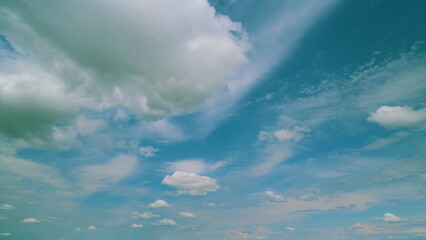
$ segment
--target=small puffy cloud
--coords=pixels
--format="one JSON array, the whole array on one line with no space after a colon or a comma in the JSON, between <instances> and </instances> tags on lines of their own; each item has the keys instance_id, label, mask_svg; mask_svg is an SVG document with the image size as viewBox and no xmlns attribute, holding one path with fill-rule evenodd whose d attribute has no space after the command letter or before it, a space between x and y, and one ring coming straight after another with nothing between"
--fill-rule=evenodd
<instances>
[{"instance_id":1,"label":"small puffy cloud","mask_svg":"<svg viewBox=\"0 0 426 240\"><path fill-rule=\"evenodd\" d=\"M422 125L426 122L426 108L420 109L416 111L411 108L407 106L403 107L399 106L382 106L374 112L368 117L367 121L377 123L382 126L390 128L407 127L414 127Z\"/></svg>"},{"instance_id":2,"label":"small puffy cloud","mask_svg":"<svg viewBox=\"0 0 426 240\"><path fill-rule=\"evenodd\" d=\"M88 226L88 230L91 231L96 231L97 230L96 226L90 225L92 226Z\"/></svg>"},{"instance_id":3,"label":"small puffy cloud","mask_svg":"<svg viewBox=\"0 0 426 240\"><path fill-rule=\"evenodd\" d=\"M189 218L193 218L197 216L193 213L189 212L180 212L179 214L183 217Z\"/></svg>"},{"instance_id":4,"label":"small puffy cloud","mask_svg":"<svg viewBox=\"0 0 426 240\"><path fill-rule=\"evenodd\" d=\"M10 236L13 234L9 233L0 233L0 236Z\"/></svg>"},{"instance_id":5,"label":"small puffy cloud","mask_svg":"<svg viewBox=\"0 0 426 240\"><path fill-rule=\"evenodd\" d=\"M288 231L294 231L297 230L293 227L286 227L285 230Z\"/></svg>"},{"instance_id":6,"label":"small puffy cloud","mask_svg":"<svg viewBox=\"0 0 426 240\"><path fill-rule=\"evenodd\" d=\"M170 175L166 175L162 181L162 184L165 184L174 187L178 189L177 194L201 195L205 195L209 192L213 192L217 191L220 187L216 180L212 178L205 176L201 176L193 172L186 172L177 171Z\"/></svg>"},{"instance_id":7,"label":"small puffy cloud","mask_svg":"<svg viewBox=\"0 0 426 240\"><path fill-rule=\"evenodd\" d=\"M401 218L392 213L385 213L383 217L376 218L376 220L381 221L383 221L387 223L398 223L407 221L407 219Z\"/></svg>"},{"instance_id":8,"label":"small puffy cloud","mask_svg":"<svg viewBox=\"0 0 426 240\"><path fill-rule=\"evenodd\" d=\"M159 152L159 149L152 146L141 146L139 150L142 155L146 158L148 158L156 156L156 152Z\"/></svg>"},{"instance_id":9,"label":"small puffy cloud","mask_svg":"<svg viewBox=\"0 0 426 240\"><path fill-rule=\"evenodd\" d=\"M160 217L159 215L149 212L140 213L136 212L133 213L135 218L141 218L145 219L154 218ZM161 205L159 204L158 204L156 205ZM153 202L152 204L154 204Z\"/></svg>"},{"instance_id":10,"label":"small puffy cloud","mask_svg":"<svg viewBox=\"0 0 426 240\"><path fill-rule=\"evenodd\" d=\"M305 137L305 132L309 132L311 130L310 129L303 127L295 126L297 127L295 127L291 129L281 129L274 132L273 133L274 137L278 140L282 141L286 141L293 140L298 141Z\"/></svg>"},{"instance_id":11,"label":"small puffy cloud","mask_svg":"<svg viewBox=\"0 0 426 240\"><path fill-rule=\"evenodd\" d=\"M168 171L173 172L177 171L188 172L193 172L199 174L207 172L211 172L217 170L217 169L226 165L226 161L219 161L215 163L210 164L201 159L185 159L187 160L183 160L167 164L170 165L165 169Z\"/></svg>"},{"instance_id":12,"label":"small puffy cloud","mask_svg":"<svg viewBox=\"0 0 426 240\"><path fill-rule=\"evenodd\" d=\"M40 223L40 220L39 220L35 218L25 218L27 219L23 219L22 222L25 223Z\"/></svg>"},{"instance_id":13,"label":"small puffy cloud","mask_svg":"<svg viewBox=\"0 0 426 240\"><path fill-rule=\"evenodd\" d=\"M0 206L0 210L14 210L15 208L13 205L9 204L3 204L1 205Z\"/></svg>"},{"instance_id":14,"label":"small puffy cloud","mask_svg":"<svg viewBox=\"0 0 426 240\"><path fill-rule=\"evenodd\" d=\"M109 186L114 183L118 182L122 180L128 176L136 169L138 165L138 161L135 156L127 155L120 155L103 164L96 165L92 165L81 168L74 173L77 178L78 183L84 193L90 193Z\"/></svg>"},{"instance_id":15,"label":"small puffy cloud","mask_svg":"<svg viewBox=\"0 0 426 240\"><path fill-rule=\"evenodd\" d=\"M74 231L79 232L83 229L80 228L75 228Z\"/></svg>"},{"instance_id":16,"label":"small puffy cloud","mask_svg":"<svg viewBox=\"0 0 426 240\"><path fill-rule=\"evenodd\" d=\"M133 224L132 223L131 228L141 228L144 226L141 224L135 224L137 223Z\"/></svg>"},{"instance_id":17,"label":"small puffy cloud","mask_svg":"<svg viewBox=\"0 0 426 240\"><path fill-rule=\"evenodd\" d=\"M276 194L271 191L266 191L263 193L263 197L269 201L270 202L285 202L286 200L287 199L283 196L282 195Z\"/></svg>"},{"instance_id":18,"label":"small puffy cloud","mask_svg":"<svg viewBox=\"0 0 426 240\"><path fill-rule=\"evenodd\" d=\"M149 204L148 206L152 208L170 207L173 205L171 205L165 201L160 199L159 199L154 202Z\"/></svg>"},{"instance_id":19,"label":"small puffy cloud","mask_svg":"<svg viewBox=\"0 0 426 240\"><path fill-rule=\"evenodd\" d=\"M160 220L153 224L153 225L160 226L177 226L177 224L174 220L170 219L163 219L161 220Z\"/></svg>"}]
</instances>

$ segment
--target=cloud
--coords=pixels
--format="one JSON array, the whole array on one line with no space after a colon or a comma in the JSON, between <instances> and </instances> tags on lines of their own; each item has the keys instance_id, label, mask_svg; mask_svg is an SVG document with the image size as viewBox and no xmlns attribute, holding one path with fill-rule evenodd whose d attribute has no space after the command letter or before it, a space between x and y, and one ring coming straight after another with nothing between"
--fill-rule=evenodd
<instances>
[{"instance_id":1,"label":"cloud","mask_svg":"<svg viewBox=\"0 0 426 240\"><path fill-rule=\"evenodd\" d=\"M395 223L406 222L407 220L408 219L401 218L397 216L392 213L385 213L383 217L377 218L376 219L376 220L381 221L388 223Z\"/></svg>"},{"instance_id":2,"label":"cloud","mask_svg":"<svg viewBox=\"0 0 426 240\"><path fill-rule=\"evenodd\" d=\"M392 230L384 227L383 226L367 224L359 223L358 223L354 225L353 229L354 229L360 234L380 234L389 233L393 233L396 232Z\"/></svg>"},{"instance_id":3,"label":"cloud","mask_svg":"<svg viewBox=\"0 0 426 240\"><path fill-rule=\"evenodd\" d=\"M74 173L77 179L77 181L83 193L89 193L94 192L100 189L105 188L124 179L130 175L138 166L138 161L135 156L127 155L120 155L103 164L86 166L79 169Z\"/></svg>"},{"instance_id":4,"label":"cloud","mask_svg":"<svg viewBox=\"0 0 426 240\"><path fill-rule=\"evenodd\" d=\"M13 205L9 204L3 204L1 205L0 206L0 210L14 210L15 208Z\"/></svg>"},{"instance_id":5,"label":"cloud","mask_svg":"<svg viewBox=\"0 0 426 240\"><path fill-rule=\"evenodd\" d=\"M172 207L172 205L171 205L165 201L160 199L159 199L154 202L149 204L148 206L152 208L168 207Z\"/></svg>"},{"instance_id":6,"label":"cloud","mask_svg":"<svg viewBox=\"0 0 426 240\"><path fill-rule=\"evenodd\" d=\"M0 233L0 236L10 236L13 234L9 233Z\"/></svg>"},{"instance_id":7,"label":"cloud","mask_svg":"<svg viewBox=\"0 0 426 240\"><path fill-rule=\"evenodd\" d=\"M270 202L285 202L286 200L287 199L283 196L282 195L276 194L271 191L266 191L263 193L263 197L269 201Z\"/></svg>"},{"instance_id":8,"label":"cloud","mask_svg":"<svg viewBox=\"0 0 426 240\"><path fill-rule=\"evenodd\" d=\"M156 152L159 152L159 149L151 146L141 146L139 150L142 155L146 158L148 158L156 156Z\"/></svg>"},{"instance_id":9,"label":"cloud","mask_svg":"<svg viewBox=\"0 0 426 240\"><path fill-rule=\"evenodd\" d=\"M133 224L132 223L131 228L143 228L143 225L141 224Z\"/></svg>"},{"instance_id":10,"label":"cloud","mask_svg":"<svg viewBox=\"0 0 426 240\"><path fill-rule=\"evenodd\" d=\"M156 218L161 216L150 212L139 213L137 212L133 212L134 217L139 218L147 219L152 218ZM156 204L151 202L150 207L152 203L153 206L158 206L162 204L164 205L164 203L160 202ZM155 201L157 202L160 200ZM166 204L167 206L167 203Z\"/></svg>"},{"instance_id":11,"label":"cloud","mask_svg":"<svg viewBox=\"0 0 426 240\"><path fill-rule=\"evenodd\" d=\"M35 218L25 218L27 219L23 219L22 222L25 223L40 223L40 220L39 220Z\"/></svg>"},{"instance_id":12,"label":"cloud","mask_svg":"<svg viewBox=\"0 0 426 240\"><path fill-rule=\"evenodd\" d=\"M207 172L212 172L226 165L226 161L219 161L215 163L209 164L211 163L207 163L202 159L185 159L187 160L183 160L167 164L169 165L166 169L167 171L172 172L178 171L187 172L193 172L199 174L201 174Z\"/></svg>"},{"instance_id":13,"label":"cloud","mask_svg":"<svg viewBox=\"0 0 426 240\"><path fill-rule=\"evenodd\" d=\"M261 176L268 174L278 165L285 161L293 155L293 154L289 146L285 145L283 145L271 144L271 145L267 147L264 151L263 162L260 163L250 169L249 172L251 175L256 177Z\"/></svg>"},{"instance_id":14,"label":"cloud","mask_svg":"<svg viewBox=\"0 0 426 240\"><path fill-rule=\"evenodd\" d=\"M273 131L273 136L274 134L275 138L281 141L286 141L293 140L298 141L302 139L305 135L302 133L307 132L311 131L310 130L310 129L303 127L302 127L297 126L290 130L288 129L281 129L274 132Z\"/></svg>"},{"instance_id":15,"label":"cloud","mask_svg":"<svg viewBox=\"0 0 426 240\"><path fill-rule=\"evenodd\" d=\"M165 184L174 187L178 189L177 194L201 195L205 195L209 192L213 192L217 191L220 187L216 179L210 178L205 176L201 176L195 173L191 172L186 172L177 171L170 175L166 175L162 181L162 184Z\"/></svg>"},{"instance_id":16,"label":"cloud","mask_svg":"<svg viewBox=\"0 0 426 240\"><path fill-rule=\"evenodd\" d=\"M295 231L297 230L293 227L286 227L285 230L288 231Z\"/></svg>"},{"instance_id":17,"label":"cloud","mask_svg":"<svg viewBox=\"0 0 426 240\"><path fill-rule=\"evenodd\" d=\"M93 226L88 226L88 230L91 231L96 231L97 230L96 226L95 226L91 225Z\"/></svg>"},{"instance_id":18,"label":"cloud","mask_svg":"<svg viewBox=\"0 0 426 240\"><path fill-rule=\"evenodd\" d=\"M179 214L183 217L189 218L193 218L197 216L193 213L189 212L180 212Z\"/></svg>"},{"instance_id":19,"label":"cloud","mask_svg":"<svg viewBox=\"0 0 426 240\"><path fill-rule=\"evenodd\" d=\"M160 226L177 226L177 224L174 220L170 219L164 219L160 220L155 223L153 223L153 225Z\"/></svg>"},{"instance_id":20,"label":"cloud","mask_svg":"<svg viewBox=\"0 0 426 240\"><path fill-rule=\"evenodd\" d=\"M237 229L233 229L225 231L225 234L229 237L233 239L244 238L242 239L246 238L250 238L250 234L247 233Z\"/></svg>"},{"instance_id":21,"label":"cloud","mask_svg":"<svg viewBox=\"0 0 426 240\"><path fill-rule=\"evenodd\" d=\"M161 2L150 0L128 0L119 3L112 0L99 2L99 0L67 2L50 1L35 5L31 1L22 0L5 4L0 9L0 29L14 48L19 50L18 57L2 59L0 81L2 87L0 96L0 107L6 117L1 119L0 132L11 138L42 139L49 135L53 124L64 121L82 107L94 110L100 110L110 107L126 107L137 113L140 118L147 119L192 112L209 107L220 99L218 92L226 92L228 82L247 60L246 55L248 45L241 25L220 14L205 0L180 4L174 1ZM79 18L75 18L74 11L79 11Z\"/></svg>"},{"instance_id":22,"label":"cloud","mask_svg":"<svg viewBox=\"0 0 426 240\"><path fill-rule=\"evenodd\" d=\"M105 121L101 119L93 119L87 118L83 116L78 116L75 121L76 128L78 132L82 135L87 135L92 134L99 130L107 125Z\"/></svg>"},{"instance_id":23,"label":"cloud","mask_svg":"<svg viewBox=\"0 0 426 240\"><path fill-rule=\"evenodd\" d=\"M38 163L23 159L12 157L0 155L0 163L1 167L0 172L4 171L15 174L21 177L29 179L33 181L44 183L52 187L57 188L69 188L70 186L68 182L63 178L59 170L53 167L43 164Z\"/></svg>"},{"instance_id":24,"label":"cloud","mask_svg":"<svg viewBox=\"0 0 426 240\"><path fill-rule=\"evenodd\" d=\"M374 122L379 124L382 126L390 128L407 127L414 127L422 125L426 120L426 107L418 110L414 110L410 107L406 106L405 107L395 106L382 106L374 112L370 114L367 120L370 122Z\"/></svg>"}]
</instances>

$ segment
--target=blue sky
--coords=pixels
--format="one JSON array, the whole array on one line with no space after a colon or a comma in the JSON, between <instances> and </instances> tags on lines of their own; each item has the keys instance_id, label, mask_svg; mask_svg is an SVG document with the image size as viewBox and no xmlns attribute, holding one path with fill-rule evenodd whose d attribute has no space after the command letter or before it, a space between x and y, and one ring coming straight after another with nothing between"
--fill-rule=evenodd
<instances>
[{"instance_id":1,"label":"blue sky","mask_svg":"<svg viewBox=\"0 0 426 240\"><path fill-rule=\"evenodd\" d=\"M127 239L206 239L295 239L426 239L426 22L424 1L287 0L283 1L225 0L161 1L143 0L105 1L43 1L14 0L0 3L0 239L68 240Z\"/></svg>"}]
</instances>

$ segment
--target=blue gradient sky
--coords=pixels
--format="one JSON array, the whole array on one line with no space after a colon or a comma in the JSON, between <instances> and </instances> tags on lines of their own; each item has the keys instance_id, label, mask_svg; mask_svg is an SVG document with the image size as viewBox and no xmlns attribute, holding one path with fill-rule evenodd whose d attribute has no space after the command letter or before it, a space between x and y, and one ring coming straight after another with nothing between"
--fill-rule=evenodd
<instances>
[{"instance_id":1,"label":"blue gradient sky","mask_svg":"<svg viewBox=\"0 0 426 240\"><path fill-rule=\"evenodd\" d=\"M264 0L196 0L183 2L142 0L106 1L53 1L6 0L0 3L0 239L24 240L187 239L219 240L224 239L354 239L426 239L426 16L426 2L422 1Z\"/></svg>"}]
</instances>

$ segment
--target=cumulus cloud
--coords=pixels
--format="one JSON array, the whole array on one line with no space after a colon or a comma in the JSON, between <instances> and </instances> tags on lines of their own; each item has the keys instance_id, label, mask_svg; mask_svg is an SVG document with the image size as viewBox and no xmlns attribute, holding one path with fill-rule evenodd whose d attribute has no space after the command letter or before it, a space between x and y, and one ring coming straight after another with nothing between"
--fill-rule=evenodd
<instances>
[{"instance_id":1,"label":"cumulus cloud","mask_svg":"<svg viewBox=\"0 0 426 240\"><path fill-rule=\"evenodd\" d=\"M186 172L177 171L170 175L166 175L162 181L162 184L165 184L174 187L178 189L177 194L201 195L205 195L209 192L213 192L217 191L220 187L216 179L210 178L206 176L201 176L193 172Z\"/></svg>"},{"instance_id":2,"label":"cumulus cloud","mask_svg":"<svg viewBox=\"0 0 426 240\"><path fill-rule=\"evenodd\" d=\"M152 208L168 207L172 207L172 205L163 200L159 199L154 202L149 204L148 206Z\"/></svg>"},{"instance_id":3,"label":"cumulus cloud","mask_svg":"<svg viewBox=\"0 0 426 240\"><path fill-rule=\"evenodd\" d=\"M207 163L202 159L185 159L187 160L176 161L178 162L169 163L166 169L168 171L173 172L177 171L188 172L193 172L199 174L201 174L207 172L211 172L216 170L226 165L226 161L219 161L215 163Z\"/></svg>"},{"instance_id":4,"label":"cumulus cloud","mask_svg":"<svg viewBox=\"0 0 426 240\"><path fill-rule=\"evenodd\" d=\"M159 152L159 149L152 146L141 146L139 150L142 155L147 158L153 157L156 156L156 152Z\"/></svg>"},{"instance_id":5,"label":"cumulus cloud","mask_svg":"<svg viewBox=\"0 0 426 240\"><path fill-rule=\"evenodd\" d=\"M197 216L193 213L189 212L180 212L179 214L183 217L189 218L193 218Z\"/></svg>"},{"instance_id":6,"label":"cumulus cloud","mask_svg":"<svg viewBox=\"0 0 426 240\"><path fill-rule=\"evenodd\" d=\"M177 226L177 224L174 220L170 219L163 219L161 220L160 220L153 224L153 225L162 226Z\"/></svg>"},{"instance_id":7,"label":"cumulus cloud","mask_svg":"<svg viewBox=\"0 0 426 240\"><path fill-rule=\"evenodd\" d=\"M143 228L143 225L141 224L135 224L137 223L133 224L130 226L133 228Z\"/></svg>"},{"instance_id":8,"label":"cumulus cloud","mask_svg":"<svg viewBox=\"0 0 426 240\"><path fill-rule=\"evenodd\" d=\"M370 114L367 120L370 122L374 122L379 124L382 126L390 128L407 127L415 127L420 125L426 122L426 107L418 110L414 110L410 107L406 106L405 107L397 106L382 106L374 112Z\"/></svg>"},{"instance_id":9,"label":"cumulus cloud","mask_svg":"<svg viewBox=\"0 0 426 240\"><path fill-rule=\"evenodd\" d=\"M92 165L81 168L75 172L75 175L83 193L90 193L109 186L122 180L128 176L136 169L138 165L138 161L136 157L128 155L120 155L103 164L96 165Z\"/></svg>"},{"instance_id":10,"label":"cumulus cloud","mask_svg":"<svg viewBox=\"0 0 426 240\"><path fill-rule=\"evenodd\" d=\"M15 208L13 205L9 204L3 204L1 205L0 206L0 210L14 210Z\"/></svg>"},{"instance_id":11,"label":"cumulus cloud","mask_svg":"<svg viewBox=\"0 0 426 240\"><path fill-rule=\"evenodd\" d=\"M105 121L101 119L93 119L87 118L84 116L78 116L75 121L76 128L78 132L82 135L87 135L92 134L99 130L107 125Z\"/></svg>"},{"instance_id":12,"label":"cumulus cloud","mask_svg":"<svg viewBox=\"0 0 426 240\"><path fill-rule=\"evenodd\" d=\"M288 231L294 231L297 230L293 227L286 227L285 229Z\"/></svg>"},{"instance_id":13,"label":"cumulus cloud","mask_svg":"<svg viewBox=\"0 0 426 240\"><path fill-rule=\"evenodd\" d=\"M382 221L388 223L396 223L405 222L408 220L400 217L399 217L392 213L385 213L383 217L376 218L377 221Z\"/></svg>"},{"instance_id":14,"label":"cumulus cloud","mask_svg":"<svg viewBox=\"0 0 426 240\"><path fill-rule=\"evenodd\" d=\"M285 202L286 200L287 199L283 196L278 194L273 193L275 192L270 191L266 191L263 193L263 197L266 199L270 202Z\"/></svg>"},{"instance_id":15,"label":"cumulus cloud","mask_svg":"<svg viewBox=\"0 0 426 240\"><path fill-rule=\"evenodd\" d=\"M25 218L27 219L23 219L22 222L25 223L40 223L40 220L39 220L35 218Z\"/></svg>"},{"instance_id":16,"label":"cumulus cloud","mask_svg":"<svg viewBox=\"0 0 426 240\"><path fill-rule=\"evenodd\" d=\"M247 62L246 54L248 46L241 24L234 22L227 17L217 13L207 0L191 1L183 4L170 0L163 2L149 0L101 1L97 0L65 2L49 1L36 5L27 0L4 3L0 10L0 31L21 54L19 58L7 58L5 64L1 64L0 84L7 86L1 89L0 105L7 118L2 118L5 124L0 124L0 132L12 137L27 138L42 134L49 134L49 126L59 121L63 121L82 107L97 110L115 106L132 109L140 118L154 118L196 111L210 106L219 99L218 92L226 92L228 83L243 64ZM79 17L75 19L75 11L79 11Z\"/></svg>"},{"instance_id":17,"label":"cumulus cloud","mask_svg":"<svg viewBox=\"0 0 426 240\"><path fill-rule=\"evenodd\" d=\"M137 218L141 218L145 219L154 218L160 217L159 215L149 212L140 213L136 212L133 212L134 217ZM158 206L162 204L164 205L165 204L161 202L156 204L155 203L151 203L155 206ZM158 199L157 202L159 201Z\"/></svg>"},{"instance_id":18,"label":"cumulus cloud","mask_svg":"<svg viewBox=\"0 0 426 240\"><path fill-rule=\"evenodd\" d=\"M92 226L88 226L88 230L91 231L96 231L97 230L96 226L90 225Z\"/></svg>"}]
</instances>

